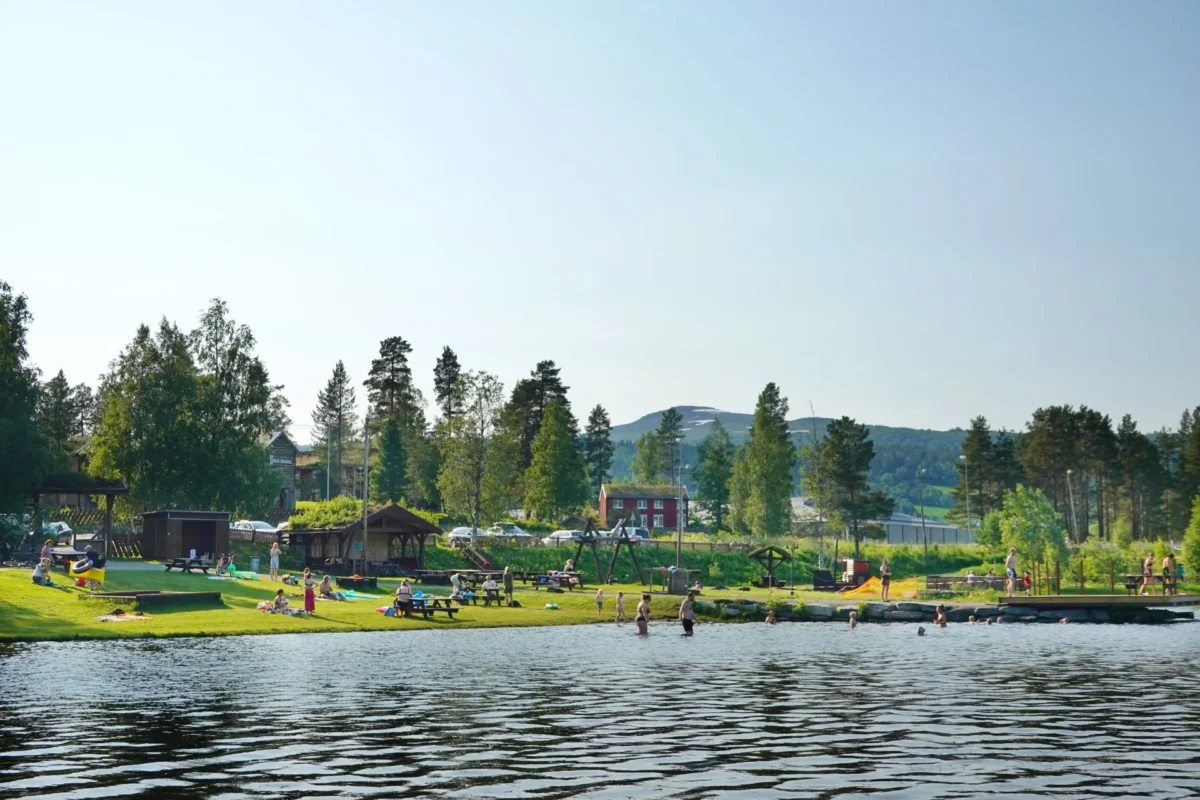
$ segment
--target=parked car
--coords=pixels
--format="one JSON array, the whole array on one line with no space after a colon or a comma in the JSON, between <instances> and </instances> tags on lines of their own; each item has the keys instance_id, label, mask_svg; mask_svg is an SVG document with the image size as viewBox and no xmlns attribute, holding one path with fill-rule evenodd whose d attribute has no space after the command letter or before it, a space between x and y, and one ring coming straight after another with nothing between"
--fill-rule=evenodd
<instances>
[{"instance_id":1,"label":"parked car","mask_svg":"<svg viewBox=\"0 0 1200 800\"><path fill-rule=\"evenodd\" d=\"M447 542L452 545L457 545L472 544L479 538L484 536L484 532L477 528L465 527L457 527L446 534Z\"/></svg>"},{"instance_id":2,"label":"parked car","mask_svg":"<svg viewBox=\"0 0 1200 800\"><path fill-rule=\"evenodd\" d=\"M495 523L486 531L490 535L498 535L511 536L525 534L522 528L513 523Z\"/></svg>"},{"instance_id":3,"label":"parked car","mask_svg":"<svg viewBox=\"0 0 1200 800\"><path fill-rule=\"evenodd\" d=\"M234 523L231 528L236 530L249 531L262 534L274 534L278 532L277 528L264 521L241 520Z\"/></svg>"},{"instance_id":4,"label":"parked car","mask_svg":"<svg viewBox=\"0 0 1200 800\"><path fill-rule=\"evenodd\" d=\"M623 529L626 536L640 540L647 540L651 539L649 529L642 527L637 527L627 526ZM605 535L609 537L615 538L620 535L620 531L614 529L613 531L609 531Z\"/></svg>"},{"instance_id":5,"label":"parked car","mask_svg":"<svg viewBox=\"0 0 1200 800\"><path fill-rule=\"evenodd\" d=\"M578 530L559 530L542 539L542 544L550 546L573 542L583 537L583 532Z\"/></svg>"}]
</instances>

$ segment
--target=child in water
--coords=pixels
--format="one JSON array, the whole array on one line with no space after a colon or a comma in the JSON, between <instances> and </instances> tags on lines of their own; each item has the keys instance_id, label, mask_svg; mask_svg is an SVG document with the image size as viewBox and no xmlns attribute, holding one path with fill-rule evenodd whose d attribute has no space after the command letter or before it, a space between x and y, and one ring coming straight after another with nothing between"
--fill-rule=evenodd
<instances>
[{"instance_id":1,"label":"child in water","mask_svg":"<svg viewBox=\"0 0 1200 800\"><path fill-rule=\"evenodd\" d=\"M626 622L627 620L624 605L624 595L623 591L618 591L616 597L616 622Z\"/></svg>"},{"instance_id":2,"label":"child in water","mask_svg":"<svg viewBox=\"0 0 1200 800\"><path fill-rule=\"evenodd\" d=\"M765 620L765 624L770 625L774 625L777 621L775 611L774 609L770 609L767 613Z\"/></svg>"},{"instance_id":3,"label":"child in water","mask_svg":"<svg viewBox=\"0 0 1200 800\"><path fill-rule=\"evenodd\" d=\"M649 604L650 598L649 594L643 594L642 598L637 607L637 612L636 623L639 635L644 635L648 634L648 623L650 616L650 608Z\"/></svg>"}]
</instances>

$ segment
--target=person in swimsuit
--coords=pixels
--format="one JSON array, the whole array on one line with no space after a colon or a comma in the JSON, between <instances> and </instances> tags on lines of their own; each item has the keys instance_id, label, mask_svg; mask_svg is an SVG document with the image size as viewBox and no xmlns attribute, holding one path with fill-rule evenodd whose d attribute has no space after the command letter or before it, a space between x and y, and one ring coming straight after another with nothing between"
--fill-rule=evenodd
<instances>
[{"instance_id":1,"label":"person in swimsuit","mask_svg":"<svg viewBox=\"0 0 1200 800\"><path fill-rule=\"evenodd\" d=\"M281 553L281 548L277 539L273 544L270 553L270 580L275 581L279 580L279 565Z\"/></svg>"},{"instance_id":2,"label":"person in swimsuit","mask_svg":"<svg viewBox=\"0 0 1200 800\"><path fill-rule=\"evenodd\" d=\"M693 636L694 620L695 622L693 603L695 595L694 591L689 591L687 595L681 604L680 608L679 617L684 631L683 636Z\"/></svg>"},{"instance_id":3,"label":"person in swimsuit","mask_svg":"<svg viewBox=\"0 0 1200 800\"><path fill-rule=\"evenodd\" d=\"M941 628L945 628L947 624L947 619L944 608L941 604L936 607L934 623Z\"/></svg>"},{"instance_id":4,"label":"person in swimsuit","mask_svg":"<svg viewBox=\"0 0 1200 800\"><path fill-rule=\"evenodd\" d=\"M1146 595L1148 592L1153 595L1152 586L1154 564L1155 558L1153 552L1150 552L1143 562L1143 583L1140 595Z\"/></svg>"},{"instance_id":5,"label":"person in swimsuit","mask_svg":"<svg viewBox=\"0 0 1200 800\"><path fill-rule=\"evenodd\" d=\"M881 602L887 602L890 588L891 571L886 558L881 558L879 570L881 589Z\"/></svg>"},{"instance_id":6,"label":"person in swimsuit","mask_svg":"<svg viewBox=\"0 0 1200 800\"><path fill-rule=\"evenodd\" d=\"M1007 596L1012 597L1015 595L1015 587L1017 579L1017 566L1016 551L1015 547L1010 547L1006 560L1006 584Z\"/></svg>"},{"instance_id":7,"label":"person in swimsuit","mask_svg":"<svg viewBox=\"0 0 1200 800\"><path fill-rule=\"evenodd\" d=\"M623 591L618 591L616 597L616 617L615 622L626 622L627 620L624 604L624 595Z\"/></svg>"},{"instance_id":8,"label":"person in swimsuit","mask_svg":"<svg viewBox=\"0 0 1200 800\"><path fill-rule=\"evenodd\" d=\"M775 611L774 609L769 609L767 613L766 617L764 621L766 625L775 625L777 622Z\"/></svg>"},{"instance_id":9,"label":"person in swimsuit","mask_svg":"<svg viewBox=\"0 0 1200 800\"><path fill-rule=\"evenodd\" d=\"M602 587L597 590L595 601L598 617L602 614L605 597L603 589Z\"/></svg>"},{"instance_id":10,"label":"person in swimsuit","mask_svg":"<svg viewBox=\"0 0 1200 800\"><path fill-rule=\"evenodd\" d=\"M340 601L345 600L345 597L339 592L332 590L331 580L329 575L324 575L320 583L318 590L318 595L324 599Z\"/></svg>"},{"instance_id":11,"label":"person in swimsuit","mask_svg":"<svg viewBox=\"0 0 1200 800\"><path fill-rule=\"evenodd\" d=\"M315 612L315 587L317 583L313 577L309 568L304 569L303 583L304 589L304 612L310 615Z\"/></svg>"},{"instance_id":12,"label":"person in swimsuit","mask_svg":"<svg viewBox=\"0 0 1200 800\"><path fill-rule=\"evenodd\" d=\"M637 612L636 623L639 635L644 635L648 633L648 624L650 617L650 596L644 593L637 607Z\"/></svg>"},{"instance_id":13,"label":"person in swimsuit","mask_svg":"<svg viewBox=\"0 0 1200 800\"><path fill-rule=\"evenodd\" d=\"M857 611L850 611L848 616L849 626L852 630L856 628L857 624Z\"/></svg>"},{"instance_id":14,"label":"person in swimsuit","mask_svg":"<svg viewBox=\"0 0 1200 800\"><path fill-rule=\"evenodd\" d=\"M1162 561L1163 586L1164 596L1168 594L1176 594L1176 589L1175 581L1176 575L1176 560L1172 551Z\"/></svg>"},{"instance_id":15,"label":"person in swimsuit","mask_svg":"<svg viewBox=\"0 0 1200 800\"><path fill-rule=\"evenodd\" d=\"M289 605L289 601L285 595L283 589L279 589L276 594L271 609L273 613L286 613Z\"/></svg>"}]
</instances>

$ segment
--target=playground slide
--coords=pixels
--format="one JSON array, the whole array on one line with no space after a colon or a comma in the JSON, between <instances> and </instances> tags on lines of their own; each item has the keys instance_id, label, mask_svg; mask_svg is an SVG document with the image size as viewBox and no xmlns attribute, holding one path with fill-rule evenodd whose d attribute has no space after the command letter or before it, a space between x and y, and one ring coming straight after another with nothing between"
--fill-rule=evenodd
<instances>
[{"instance_id":1,"label":"playground slide","mask_svg":"<svg viewBox=\"0 0 1200 800\"><path fill-rule=\"evenodd\" d=\"M840 592L838 597L847 598L864 598L872 597L878 600L882 586L878 577L871 577L858 587ZM893 580L890 585L889 598L916 598L919 590L919 581L916 577L900 581Z\"/></svg>"},{"instance_id":2,"label":"playground slide","mask_svg":"<svg viewBox=\"0 0 1200 800\"><path fill-rule=\"evenodd\" d=\"M71 577L82 578L100 583L104 583L106 570L102 568L96 568L84 569L78 572L76 568L76 563L71 563L69 573Z\"/></svg>"}]
</instances>

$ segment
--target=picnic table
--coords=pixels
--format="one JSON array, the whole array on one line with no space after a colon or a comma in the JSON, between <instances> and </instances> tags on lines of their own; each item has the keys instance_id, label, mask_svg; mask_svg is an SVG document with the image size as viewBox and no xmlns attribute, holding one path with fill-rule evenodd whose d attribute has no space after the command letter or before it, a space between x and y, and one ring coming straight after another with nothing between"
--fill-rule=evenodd
<instances>
[{"instance_id":1,"label":"picnic table","mask_svg":"<svg viewBox=\"0 0 1200 800\"><path fill-rule=\"evenodd\" d=\"M503 605L506 599L501 593L501 590L497 589L493 590L486 590L484 597L484 606L486 607L492 605L493 603L499 606Z\"/></svg>"},{"instance_id":2,"label":"picnic table","mask_svg":"<svg viewBox=\"0 0 1200 800\"><path fill-rule=\"evenodd\" d=\"M84 551L79 551L73 547L65 546L52 547L51 561L52 565L57 562L65 569L69 570L70 564L86 555Z\"/></svg>"},{"instance_id":3,"label":"picnic table","mask_svg":"<svg viewBox=\"0 0 1200 800\"><path fill-rule=\"evenodd\" d=\"M452 619L460 609L455 607L450 597L443 597L424 596L412 598L412 613L420 613L427 619L439 612L444 613Z\"/></svg>"},{"instance_id":4,"label":"picnic table","mask_svg":"<svg viewBox=\"0 0 1200 800\"><path fill-rule=\"evenodd\" d=\"M536 576L533 584L535 591L542 587L553 589L565 589L572 592L574 588L584 588L583 574L577 572L551 572Z\"/></svg>"},{"instance_id":5,"label":"picnic table","mask_svg":"<svg viewBox=\"0 0 1200 800\"><path fill-rule=\"evenodd\" d=\"M165 559L163 564L167 572L176 569L186 573L191 573L193 569L198 569L207 575L209 569L215 567L214 563L205 559L179 558Z\"/></svg>"}]
</instances>

